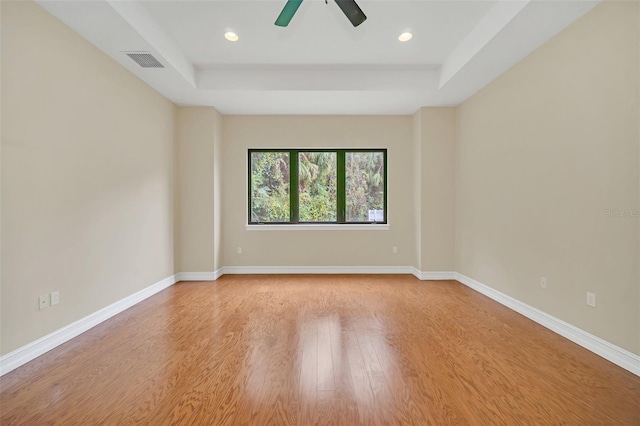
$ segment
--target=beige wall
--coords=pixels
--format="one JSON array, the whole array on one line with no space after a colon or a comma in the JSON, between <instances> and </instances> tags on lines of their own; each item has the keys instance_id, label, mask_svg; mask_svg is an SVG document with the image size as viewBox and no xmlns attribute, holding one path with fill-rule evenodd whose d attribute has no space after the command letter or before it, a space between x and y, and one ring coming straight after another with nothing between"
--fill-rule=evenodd
<instances>
[{"instance_id":1,"label":"beige wall","mask_svg":"<svg viewBox=\"0 0 640 426\"><path fill-rule=\"evenodd\" d=\"M214 119L215 132L214 133L214 233L215 237L214 242L214 271L217 271L224 266L222 262L222 235L223 231L222 224L222 209L223 201L222 197L223 191L223 175L224 171L223 152L223 116L216 111Z\"/></svg>"},{"instance_id":2,"label":"beige wall","mask_svg":"<svg viewBox=\"0 0 640 426\"><path fill-rule=\"evenodd\" d=\"M2 284L2 243L1 245L2 239L1 227L2 219L2 199L1 195L2 181L1 177L2 175L2 145L0 142L0 310L2 306L2 290L1 292ZM2 65L2 18L2 8L0 3L0 83L2 78ZM1 108L2 102L2 85L0 84L0 139L2 132L2 112ZM0 356L2 353L2 326L1 327L2 320L0 311Z\"/></svg>"},{"instance_id":3,"label":"beige wall","mask_svg":"<svg viewBox=\"0 0 640 426\"><path fill-rule=\"evenodd\" d=\"M420 217L421 223L420 232L421 248L421 271L455 271L454 238L454 162L456 117L454 108L422 108L420 112L421 127L420 131L421 145L420 155L421 181L421 212Z\"/></svg>"},{"instance_id":4,"label":"beige wall","mask_svg":"<svg viewBox=\"0 0 640 426\"><path fill-rule=\"evenodd\" d=\"M462 273L635 353L640 353L639 254L639 220L638 216L606 217L607 209L639 211L638 46L638 2L605 2L598 6L459 107L456 159L456 268ZM587 307L586 291L596 292L597 308ZM548 277L548 290L540 289L540 276Z\"/></svg>"},{"instance_id":5,"label":"beige wall","mask_svg":"<svg viewBox=\"0 0 640 426\"><path fill-rule=\"evenodd\" d=\"M414 267L422 272L422 192L422 109L418 109L412 118L413 175L414 225L415 242L414 247L415 252L414 259Z\"/></svg>"},{"instance_id":6,"label":"beige wall","mask_svg":"<svg viewBox=\"0 0 640 426\"><path fill-rule=\"evenodd\" d=\"M412 120L410 116L225 116L223 130L223 159L224 164L222 216L223 222L223 262L225 266L412 266L415 259L415 247L413 197ZM351 147L388 148L388 216L390 231L245 231L247 216L247 149L271 147ZM243 247L243 254L237 254L237 246ZM392 254L392 246L398 247L398 254Z\"/></svg>"},{"instance_id":7,"label":"beige wall","mask_svg":"<svg viewBox=\"0 0 640 426\"><path fill-rule=\"evenodd\" d=\"M220 197L219 183L221 170L220 155L221 116L214 108L200 107L178 107L176 144L177 162L176 245L176 258L175 269L179 272L211 272L219 268L219 261L216 256L219 251L220 227L219 200L216 204L216 197Z\"/></svg>"},{"instance_id":8,"label":"beige wall","mask_svg":"<svg viewBox=\"0 0 640 426\"><path fill-rule=\"evenodd\" d=\"M5 354L173 274L173 127L175 106L33 2L2 2L2 215L1 353ZM60 304L42 311L38 311L38 295L60 291Z\"/></svg>"}]
</instances>

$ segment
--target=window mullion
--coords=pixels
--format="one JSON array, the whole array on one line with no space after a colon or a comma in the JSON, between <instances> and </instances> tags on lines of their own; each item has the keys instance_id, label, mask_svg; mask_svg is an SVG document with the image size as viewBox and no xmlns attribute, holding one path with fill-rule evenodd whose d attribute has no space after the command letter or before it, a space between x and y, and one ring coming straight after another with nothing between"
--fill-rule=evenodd
<instances>
[{"instance_id":1,"label":"window mullion","mask_svg":"<svg viewBox=\"0 0 640 426\"><path fill-rule=\"evenodd\" d=\"M337 153L337 192L336 196L337 200L337 223L345 223L346 212L345 181L346 172L345 167L345 151L340 149Z\"/></svg>"},{"instance_id":2,"label":"window mullion","mask_svg":"<svg viewBox=\"0 0 640 426\"><path fill-rule=\"evenodd\" d=\"M298 165L299 161L299 152L296 150L292 150L290 153L290 223L299 223L299 176L299 169Z\"/></svg>"},{"instance_id":3,"label":"window mullion","mask_svg":"<svg viewBox=\"0 0 640 426\"><path fill-rule=\"evenodd\" d=\"M387 151L386 148L383 152L383 160L384 164L383 167L384 179L383 188L384 194L383 205L384 223L387 224L388 222L388 201L387 174Z\"/></svg>"},{"instance_id":4,"label":"window mullion","mask_svg":"<svg viewBox=\"0 0 640 426\"><path fill-rule=\"evenodd\" d=\"M252 207L253 203L252 196L252 159L252 151L248 149L248 217L248 222L253 224L252 211Z\"/></svg>"}]
</instances>

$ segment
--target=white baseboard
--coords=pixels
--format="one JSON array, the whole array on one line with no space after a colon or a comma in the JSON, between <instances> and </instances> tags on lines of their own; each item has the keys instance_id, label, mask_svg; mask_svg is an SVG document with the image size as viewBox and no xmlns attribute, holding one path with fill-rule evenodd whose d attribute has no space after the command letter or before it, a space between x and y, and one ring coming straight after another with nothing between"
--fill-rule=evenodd
<instances>
[{"instance_id":1,"label":"white baseboard","mask_svg":"<svg viewBox=\"0 0 640 426\"><path fill-rule=\"evenodd\" d=\"M224 267L221 274L412 274L415 268L403 266L282 266L278 267L264 266L240 266L238 267Z\"/></svg>"},{"instance_id":2,"label":"white baseboard","mask_svg":"<svg viewBox=\"0 0 640 426\"><path fill-rule=\"evenodd\" d=\"M418 278L418 279L423 280L456 280L457 275L456 272L450 271L420 271L414 267L412 274Z\"/></svg>"},{"instance_id":3,"label":"white baseboard","mask_svg":"<svg viewBox=\"0 0 640 426\"><path fill-rule=\"evenodd\" d=\"M76 321L1 357L0 358L0 376L1 376L17 368L99 324L134 305L167 288L176 282L175 276L172 275L144 289L122 299L79 320Z\"/></svg>"},{"instance_id":4,"label":"white baseboard","mask_svg":"<svg viewBox=\"0 0 640 426\"><path fill-rule=\"evenodd\" d=\"M456 273L457 281L515 311L558 334L564 337L640 377L640 356L639 356L602 339L533 307L462 274Z\"/></svg>"},{"instance_id":5,"label":"white baseboard","mask_svg":"<svg viewBox=\"0 0 640 426\"><path fill-rule=\"evenodd\" d=\"M220 268L214 272L214 276L213 280L217 280L219 278L223 275L223 268Z\"/></svg>"},{"instance_id":6,"label":"white baseboard","mask_svg":"<svg viewBox=\"0 0 640 426\"><path fill-rule=\"evenodd\" d=\"M223 275L223 268L221 268L216 271L212 272L180 272L176 274L176 281L216 281L219 277Z\"/></svg>"},{"instance_id":7,"label":"white baseboard","mask_svg":"<svg viewBox=\"0 0 640 426\"><path fill-rule=\"evenodd\" d=\"M243 274L251 275L252 274L411 274L421 280L455 280L457 276L456 272L450 271L419 271L417 268L409 266L232 266L221 268L214 272L181 272L176 274L176 281L214 281L226 274L232 275Z\"/></svg>"}]
</instances>

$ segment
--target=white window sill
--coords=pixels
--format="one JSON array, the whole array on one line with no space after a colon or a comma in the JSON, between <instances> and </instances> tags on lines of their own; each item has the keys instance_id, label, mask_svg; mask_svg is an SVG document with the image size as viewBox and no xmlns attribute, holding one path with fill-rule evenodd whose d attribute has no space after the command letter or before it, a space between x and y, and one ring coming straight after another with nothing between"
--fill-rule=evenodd
<instances>
[{"instance_id":1,"label":"white window sill","mask_svg":"<svg viewBox=\"0 0 640 426\"><path fill-rule=\"evenodd\" d=\"M292 224L290 225L245 225L245 229L249 231L389 231L389 224Z\"/></svg>"}]
</instances>

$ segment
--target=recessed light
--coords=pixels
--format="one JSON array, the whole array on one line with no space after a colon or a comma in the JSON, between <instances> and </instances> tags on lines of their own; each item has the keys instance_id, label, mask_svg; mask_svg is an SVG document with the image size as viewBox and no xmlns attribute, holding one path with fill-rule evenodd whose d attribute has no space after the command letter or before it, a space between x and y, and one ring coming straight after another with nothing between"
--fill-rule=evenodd
<instances>
[{"instance_id":1,"label":"recessed light","mask_svg":"<svg viewBox=\"0 0 640 426\"><path fill-rule=\"evenodd\" d=\"M227 40L234 42L238 40L239 38L239 37L236 33L232 32L226 32L225 35L224 35Z\"/></svg>"},{"instance_id":2,"label":"recessed light","mask_svg":"<svg viewBox=\"0 0 640 426\"><path fill-rule=\"evenodd\" d=\"M412 38L412 34L409 32L405 32L401 34L400 35L398 38L399 41L404 42L408 41Z\"/></svg>"}]
</instances>

